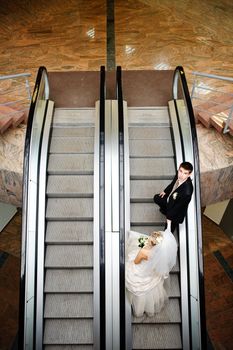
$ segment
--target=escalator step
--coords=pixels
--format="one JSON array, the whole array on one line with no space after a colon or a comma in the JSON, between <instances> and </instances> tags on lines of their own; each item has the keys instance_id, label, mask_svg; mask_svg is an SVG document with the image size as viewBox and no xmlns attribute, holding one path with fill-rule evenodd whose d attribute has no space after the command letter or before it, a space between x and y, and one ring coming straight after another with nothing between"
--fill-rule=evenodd
<instances>
[{"instance_id":1,"label":"escalator step","mask_svg":"<svg viewBox=\"0 0 233 350\"><path fill-rule=\"evenodd\" d=\"M172 273L168 276L170 277L166 280L165 279L164 286L165 288L169 297L172 298L179 298L180 296L180 289L179 278L178 274L174 273Z\"/></svg>"},{"instance_id":2,"label":"escalator step","mask_svg":"<svg viewBox=\"0 0 233 350\"><path fill-rule=\"evenodd\" d=\"M61 154L70 153L84 153L88 154L88 153L92 154L94 151L94 139L91 137L73 138L75 137L55 137L51 139L50 149L49 152L52 153L63 153Z\"/></svg>"},{"instance_id":3,"label":"escalator step","mask_svg":"<svg viewBox=\"0 0 233 350\"><path fill-rule=\"evenodd\" d=\"M66 175L68 176L62 175L49 175L47 183L47 194L49 197L54 196L52 197L64 195L62 196L88 197L93 197L93 180L94 180L92 175Z\"/></svg>"},{"instance_id":4,"label":"escalator step","mask_svg":"<svg viewBox=\"0 0 233 350\"><path fill-rule=\"evenodd\" d=\"M46 318L93 318L93 294L47 294L45 299L44 316Z\"/></svg>"},{"instance_id":5,"label":"escalator step","mask_svg":"<svg viewBox=\"0 0 233 350\"><path fill-rule=\"evenodd\" d=\"M49 155L48 164L48 170L47 170L49 174L70 174L68 175L77 174L81 174L79 175L86 174L93 174L94 164L94 159L93 155L89 154L51 154Z\"/></svg>"},{"instance_id":6,"label":"escalator step","mask_svg":"<svg viewBox=\"0 0 233 350\"><path fill-rule=\"evenodd\" d=\"M140 325L134 324L132 328L133 349L180 349L182 348L180 328L180 324L173 324L169 325L169 324L164 325L162 324L158 325L148 324L142 324Z\"/></svg>"},{"instance_id":7,"label":"escalator step","mask_svg":"<svg viewBox=\"0 0 233 350\"><path fill-rule=\"evenodd\" d=\"M160 158L130 158L130 178L140 177L141 178L151 177L153 178L162 179L166 178L171 179L174 177L175 170L174 163L174 157L164 158L158 157ZM163 174L165 175L160 175Z\"/></svg>"},{"instance_id":8,"label":"escalator step","mask_svg":"<svg viewBox=\"0 0 233 350\"><path fill-rule=\"evenodd\" d=\"M59 220L74 219L85 221L93 219L93 199L85 198L49 198L47 202L46 218L52 220Z\"/></svg>"},{"instance_id":9,"label":"escalator step","mask_svg":"<svg viewBox=\"0 0 233 350\"><path fill-rule=\"evenodd\" d=\"M47 269L45 279L45 292L50 293L63 293L67 292L74 293L78 292L82 293L89 292L93 292L93 270L91 269Z\"/></svg>"},{"instance_id":10,"label":"escalator step","mask_svg":"<svg viewBox=\"0 0 233 350\"><path fill-rule=\"evenodd\" d=\"M130 140L137 139L143 139L147 140L152 139L171 139L171 131L170 127L156 127L158 126L152 127L145 127L142 126L138 127L130 127L129 130L129 138Z\"/></svg>"},{"instance_id":11,"label":"escalator step","mask_svg":"<svg viewBox=\"0 0 233 350\"><path fill-rule=\"evenodd\" d=\"M75 243L93 243L93 222L77 222L71 221L59 222L49 221L47 224L46 239L46 243L54 244L58 243L62 244Z\"/></svg>"},{"instance_id":12,"label":"escalator step","mask_svg":"<svg viewBox=\"0 0 233 350\"><path fill-rule=\"evenodd\" d=\"M174 154L171 140L131 140L130 139L129 144L130 157L158 157L156 156L165 157L170 157Z\"/></svg>"},{"instance_id":13,"label":"escalator step","mask_svg":"<svg viewBox=\"0 0 233 350\"><path fill-rule=\"evenodd\" d=\"M90 137L94 137L94 131L95 131L94 127L75 127L71 126L73 127L53 127L52 130L52 137Z\"/></svg>"},{"instance_id":14,"label":"escalator step","mask_svg":"<svg viewBox=\"0 0 233 350\"><path fill-rule=\"evenodd\" d=\"M93 320L89 319L57 319L59 320L51 319L45 319L44 340L44 344L93 344Z\"/></svg>"},{"instance_id":15,"label":"escalator step","mask_svg":"<svg viewBox=\"0 0 233 350\"><path fill-rule=\"evenodd\" d=\"M163 222L164 220L164 216L159 210L158 206L157 206L153 203L131 203L130 208L131 213L131 217L130 219L131 223L139 223L140 225L157 222Z\"/></svg>"},{"instance_id":16,"label":"escalator step","mask_svg":"<svg viewBox=\"0 0 233 350\"><path fill-rule=\"evenodd\" d=\"M46 247L45 266L47 268L84 268L82 267L89 268L93 268L93 246L91 245L50 245Z\"/></svg>"},{"instance_id":17,"label":"escalator step","mask_svg":"<svg viewBox=\"0 0 233 350\"><path fill-rule=\"evenodd\" d=\"M154 194L159 193L167 187L170 182L170 180L131 180L130 183L130 197L131 201L142 200L148 200L153 201L153 198Z\"/></svg>"},{"instance_id":18,"label":"escalator step","mask_svg":"<svg viewBox=\"0 0 233 350\"><path fill-rule=\"evenodd\" d=\"M147 317L145 314L144 316L140 318L136 317L133 317L132 322L135 323L149 323L179 323L181 322L180 305L179 306L180 300L177 298L170 298L168 302L164 307L161 312L156 314L152 317Z\"/></svg>"},{"instance_id":19,"label":"escalator step","mask_svg":"<svg viewBox=\"0 0 233 350\"><path fill-rule=\"evenodd\" d=\"M42 349L47 350L93 350L93 345L47 345Z\"/></svg>"},{"instance_id":20,"label":"escalator step","mask_svg":"<svg viewBox=\"0 0 233 350\"><path fill-rule=\"evenodd\" d=\"M154 108L149 109L149 108L145 109L133 108L128 108L128 121L131 128L133 124L138 124L142 127L144 124L155 125L167 125L165 126L170 125L170 121L168 111L168 107L162 107Z\"/></svg>"},{"instance_id":21,"label":"escalator step","mask_svg":"<svg viewBox=\"0 0 233 350\"><path fill-rule=\"evenodd\" d=\"M55 111L53 121L53 125L66 127L67 126L93 126L93 125L95 121L95 108L86 108L80 109L82 108L76 109L62 109L56 108Z\"/></svg>"},{"instance_id":22,"label":"escalator step","mask_svg":"<svg viewBox=\"0 0 233 350\"><path fill-rule=\"evenodd\" d=\"M174 267L172 268L171 273L179 273L180 271L180 266L178 257L177 255L176 263Z\"/></svg>"}]
</instances>

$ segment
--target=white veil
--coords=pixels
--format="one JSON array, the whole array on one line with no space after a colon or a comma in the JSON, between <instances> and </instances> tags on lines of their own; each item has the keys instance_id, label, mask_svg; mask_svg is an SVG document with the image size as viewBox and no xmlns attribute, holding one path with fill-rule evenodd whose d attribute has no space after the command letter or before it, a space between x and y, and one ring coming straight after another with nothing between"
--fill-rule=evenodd
<instances>
[{"instance_id":1,"label":"white veil","mask_svg":"<svg viewBox=\"0 0 233 350\"><path fill-rule=\"evenodd\" d=\"M164 277L169 275L169 273L173 267L176 263L177 251L177 244L176 240L174 236L170 231L168 227L165 231L161 231L163 238L161 242L153 247L150 251L150 257L148 261L147 262L147 269L151 271L154 270L160 275L164 276Z\"/></svg>"}]
</instances>

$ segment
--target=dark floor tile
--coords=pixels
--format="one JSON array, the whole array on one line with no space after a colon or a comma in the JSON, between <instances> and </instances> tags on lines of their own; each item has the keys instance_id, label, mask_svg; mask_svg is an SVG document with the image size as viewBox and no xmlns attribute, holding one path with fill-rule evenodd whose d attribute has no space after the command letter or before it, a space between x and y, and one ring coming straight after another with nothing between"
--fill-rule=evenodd
<instances>
[{"instance_id":1,"label":"dark floor tile","mask_svg":"<svg viewBox=\"0 0 233 350\"><path fill-rule=\"evenodd\" d=\"M9 255L9 254L3 251L0 251L0 268L3 266Z\"/></svg>"},{"instance_id":2,"label":"dark floor tile","mask_svg":"<svg viewBox=\"0 0 233 350\"><path fill-rule=\"evenodd\" d=\"M18 327L18 302L16 307L16 305L8 304L6 308L4 313L0 315L0 349L2 350L7 349L5 350L10 350L13 340L14 340L17 333Z\"/></svg>"},{"instance_id":3,"label":"dark floor tile","mask_svg":"<svg viewBox=\"0 0 233 350\"><path fill-rule=\"evenodd\" d=\"M0 289L0 347L1 350L6 349L10 349L12 342L16 335L18 327L18 316L19 298L20 264L20 260L13 256L9 255L5 263L0 270L0 282L1 280Z\"/></svg>"}]
</instances>

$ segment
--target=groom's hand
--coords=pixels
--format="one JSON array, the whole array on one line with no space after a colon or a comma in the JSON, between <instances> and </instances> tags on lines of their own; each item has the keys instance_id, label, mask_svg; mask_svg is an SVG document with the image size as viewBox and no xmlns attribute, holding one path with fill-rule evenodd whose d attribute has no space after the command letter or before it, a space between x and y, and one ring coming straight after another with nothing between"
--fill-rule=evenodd
<instances>
[{"instance_id":1,"label":"groom's hand","mask_svg":"<svg viewBox=\"0 0 233 350\"><path fill-rule=\"evenodd\" d=\"M162 199L166 194L163 190L159 195Z\"/></svg>"}]
</instances>

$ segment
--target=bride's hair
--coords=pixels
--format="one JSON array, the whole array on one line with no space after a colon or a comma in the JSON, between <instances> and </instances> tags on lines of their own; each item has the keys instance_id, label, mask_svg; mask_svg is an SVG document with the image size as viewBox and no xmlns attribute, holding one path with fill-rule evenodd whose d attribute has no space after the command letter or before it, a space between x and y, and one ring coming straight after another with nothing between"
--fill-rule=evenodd
<instances>
[{"instance_id":1,"label":"bride's hair","mask_svg":"<svg viewBox=\"0 0 233 350\"><path fill-rule=\"evenodd\" d=\"M149 243L150 243L151 246L153 246L157 244L161 241L163 237L161 233L162 232L156 231L155 231L151 233L149 237L151 238Z\"/></svg>"}]
</instances>

